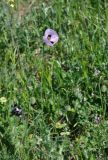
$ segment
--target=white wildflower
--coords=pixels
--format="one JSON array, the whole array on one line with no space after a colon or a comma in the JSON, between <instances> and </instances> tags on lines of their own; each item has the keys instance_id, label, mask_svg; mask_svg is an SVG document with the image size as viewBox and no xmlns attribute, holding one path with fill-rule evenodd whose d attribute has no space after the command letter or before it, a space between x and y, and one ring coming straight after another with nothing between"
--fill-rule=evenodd
<instances>
[{"instance_id":1,"label":"white wildflower","mask_svg":"<svg viewBox=\"0 0 108 160\"><path fill-rule=\"evenodd\" d=\"M95 68L94 75L94 76L98 76L100 74L100 70L99 70Z\"/></svg>"}]
</instances>

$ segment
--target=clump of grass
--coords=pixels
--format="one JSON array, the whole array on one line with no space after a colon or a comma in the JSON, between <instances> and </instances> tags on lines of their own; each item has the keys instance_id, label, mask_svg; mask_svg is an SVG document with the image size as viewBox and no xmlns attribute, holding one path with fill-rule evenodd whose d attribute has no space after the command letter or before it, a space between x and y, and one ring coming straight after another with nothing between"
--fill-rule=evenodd
<instances>
[{"instance_id":1,"label":"clump of grass","mask_svg":"<svg viewBox=\"0 0 108 160\"><path fill-rule=\"evenodd\" d=\"M0 55L0 107L0 159L12 160L17 159L21 160L40 159L52 159L50 160L73 159L98 159L107 159L108 141L108 115L108 102L107 98L108 92L108 74L107 32L107 1L97 0L95 2L91 0L81 1L68 1L63 0L57 1L52 2L44 1L28 1L27 5L24 1L15 1L15 7L13 8L7 3L3 1L0 2ZM52 47L49 47L43 43L43 37L44 33L47 28L51 28L57 31L60 37L59 42ZM15 104L22 109L22 115L20 116L11 115L12 111L12 108ZM20 15L21 4L25 11L23 15Z\"/></svg>"}]
</instances>

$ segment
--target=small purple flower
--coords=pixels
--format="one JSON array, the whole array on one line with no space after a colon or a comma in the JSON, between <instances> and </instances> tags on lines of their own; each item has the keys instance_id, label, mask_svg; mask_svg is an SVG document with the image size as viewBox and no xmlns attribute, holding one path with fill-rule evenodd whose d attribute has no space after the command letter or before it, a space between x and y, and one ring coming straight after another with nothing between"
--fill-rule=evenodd
<instances>
[{"instance_id":1,"label":"small purple flower","mask_svg":"<svg viewBox=\"0 0 108 160\"><path fill-rule=\"evenodd\" d=\"M12 109L11 113L12 117L13 115L21 117L22 113L22 110L20 106L16 106L18 105L16 104L15 103Z\"/></svg>"},{"instance_id":2,"label":"small purple flower","mask_svg":"<svg viewBox=\"0 0 108 160\"><path fill-rule=\"evenodd\" d=\"M59 37L57 33L55 33L57 32L51 29L46 29L45 34L44 32L43 40L48 46L52 46L56 43L58 42Z\"/></svg>"},{"instance_id":3,"label":"small purple flower","mask_svg":"<svg viewBox=\"0 0 108 160\"><path fill-rule=\"evenodd\" d=\"M99 124L101 120L101 117L100 116L96 114L94 118L94 122L97 124Z\"/></svg>"}]
</instances>

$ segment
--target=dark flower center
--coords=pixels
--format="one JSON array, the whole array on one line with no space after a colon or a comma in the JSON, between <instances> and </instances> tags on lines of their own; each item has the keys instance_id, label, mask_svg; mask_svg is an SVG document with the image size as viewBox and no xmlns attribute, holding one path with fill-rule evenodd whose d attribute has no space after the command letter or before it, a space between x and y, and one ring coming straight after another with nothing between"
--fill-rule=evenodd
<instances>
[{"instance_id":1,"label":"dark flower center","mask_svg":"<svg viewBox=\"0 0 108 160\"><path fill-rule=\"evenodd\" d=\"M47 39L50 40L51 39L51 35L48 35Z\"/></svg>"},{"instance_id":2,"label":"dark flower center","mask_svg":"<svg viewBox=\"0 0 108 160\"><path fill-rule=\"evenodd\" d=\"M49 41L53 44L54 42L53 41Z\"/></svg>"}]
</instances>

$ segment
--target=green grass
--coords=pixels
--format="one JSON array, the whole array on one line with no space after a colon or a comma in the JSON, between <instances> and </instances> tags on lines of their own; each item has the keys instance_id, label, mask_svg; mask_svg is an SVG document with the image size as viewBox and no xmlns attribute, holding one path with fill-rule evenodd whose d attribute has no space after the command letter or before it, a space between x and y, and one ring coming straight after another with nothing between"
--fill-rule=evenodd
<instances>
[{"instance_id":1,"label":"green grass","mask_svg":"<svg viewBox=\"0 0 108 160\"><path fill-rule=\"evenodd\" d=\"M14 8L2 0L0 3L0 160L108 160L108 4L107 0L74 0L32 1L27 3L16 0ZM60 38L58 43L52 47L49 47L43 43L44 30L50 27L58 32ZM23 111L22 117L12 116L11 111L14 104L21 107Z\"/></svg>"}]
</instances>

